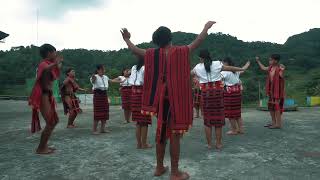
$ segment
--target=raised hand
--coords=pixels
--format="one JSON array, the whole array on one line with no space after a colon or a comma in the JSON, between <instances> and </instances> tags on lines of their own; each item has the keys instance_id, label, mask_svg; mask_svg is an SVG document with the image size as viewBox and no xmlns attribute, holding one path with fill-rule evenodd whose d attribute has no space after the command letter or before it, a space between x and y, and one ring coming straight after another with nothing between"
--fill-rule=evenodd
<instances>
[{"instance_id":1,"label":"raised hand","mask_svg":"<svg viewBox=\"0 0 320 180\"><path fill-rule=\"evenodd\" d=\"M257 63L258 62L260 61L260 57L258 56L255 57Z\"/></svg>"},{"instance_id":2,"label":"raised hand","mask_svg":"<svg viewBox=\"0 0 320 180\"><path fill-rule=\"evenodd\" d=\"M55 61L58 65L59 64L62 62L63 62L63 56L61 55L57 55Z\"/></svg>"},{"instance_id":3,"label":"raised hand","mask_svg":"<svg viewBox=\"0 0 320 180\"><path fill-rule=\"evenodd\" d=\"M126 28L122 28L120 31L124 40L129 40L131 38L131 34L130 33Z\"/></svg>"},{"instance_id":4,"label":"raised hand","mask_svg":"<svg viewBox=\"0 0 320 180\"><path fill-rule=\"evenodd\" d=\"M249 62L251 61L246 61L248 62L244 65L243 69L247 70L249 67L251 63Z\"/></svg>"},{"instance_id":5,"label":"raised hand","mask_svg":"<svg viewBox=\"0 0 320 180\"><path fill-rule=\"evenodd\" d=\"M209 30L213 25L214 24L217 22L213 21L208 21L205 25L205 29Z\"/></svg>"}]
</instances>

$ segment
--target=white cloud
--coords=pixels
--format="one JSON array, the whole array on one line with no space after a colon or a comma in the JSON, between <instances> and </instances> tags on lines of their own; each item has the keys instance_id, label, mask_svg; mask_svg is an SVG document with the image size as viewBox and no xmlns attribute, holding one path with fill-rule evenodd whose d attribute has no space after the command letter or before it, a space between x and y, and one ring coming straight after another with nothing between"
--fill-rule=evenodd
<instances>
[{"instance_id":1,"label":"white cloud","mask_svg":"<svg viewBox=\"0 0 320 180\"><path fill-rule=\"evenodd\" d=\"M199 33L207 20L216 20L217 22L211 32L221 32L233 35L244 41L268 41L280 43L284 43L289 36L309 30L311 28L320 27L320 14L317 7L320 7L320 2L316 0L243 0L200 0L196 1L186 0L164 0L160 1L156 0L112 0L106 1L98 6L88 6L88 8L78 8L68 5L68 10L60 13L56 19L43 17L40 8L39 13L40 17L39 22L39 44L46 43L51 43L59 49L68 48L80 48L110 50L123 48L125 45L122 40L119 31L121 27L126 27L132 32L132 38L135 43L150 41L152 33L158 26L163 25L168 26L173 31L179 31ZM11 46L37 44L36 12L37 4L32 4L31 1L15 0L10 0L0 12L0 29L10 34L5 44L0 44L0 49L10 49Z\"/></svg>"}]
</instances>

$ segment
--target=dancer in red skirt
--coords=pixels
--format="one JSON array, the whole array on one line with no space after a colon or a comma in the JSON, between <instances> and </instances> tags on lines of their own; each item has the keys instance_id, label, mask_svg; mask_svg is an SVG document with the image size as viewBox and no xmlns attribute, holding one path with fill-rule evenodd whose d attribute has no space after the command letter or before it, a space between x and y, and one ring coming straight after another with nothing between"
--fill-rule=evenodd
<instances>
[{"instance_id":1,"label":"dancer in red skirt","mask_svg":"<svg viewBox=\"0 0 320 180\"><path fill-rule=\"evenodd\" d=\"M187 173L179 170L180 146L180 139L184 133L188 131L192 125L193 115L192 91L190 78L190 61L189 56L203 41L207 36L207 32L215 22L210 20L204 27L202 31L190 45L178 46L172 45L172 34L169 28L162 26L155 31L152 36L152 42L158 47L145 50L138 47L133 44L130 39L131 35L125 27L121 32L124 40L130 49L136 54L145 58L145 71L143 92L142 105L143 114L156 115L158 119L157 121L156 148L157 164L154 176L161 176L166 172L168 168L164 166L164 158L167 139L170 138L171 175L169 180L184 180L190 177Z\"/></svg>"},{"instance_id":2,"label":"dancer in red skirt","mask_svg":"<svg viewBox=\"0 0 320 180\"><path fill-rule=\"evenodd\" d=\"M199 79L198 81L197 77L193 77L193 104L196 111L196 115L195 118L200 118L200 111L201 97L201 93Z\"/></svg>"},{"instance_id":3,"label":"dancer in red skirt","mask_svg":"<svg viewBox=\"0 0 320 180\"><path fill-rule=\"evenodd\" d=\"M201 97L202 107L204 119L205 131L206 136L209 150L212 148L212 126L216 127L215 128L216 140L216 148L221 150L222 146L222 128L225 124L225 120L224 105L223 97L224 85L223 86L221 71L233 71L233 72L246 70L249 66L248 62L244 68L240 68L231 66L227 66L223 65L221 61L212 61L209 51L206 49L201 50L199 56L201 63L197 64L193 70L192 69L192 74L194 74L199 78L201 90Z\"/></svg>"},{"instance_id":4,"label":"dancer in red skirt","mask_svg":"<svg viewBox=\"0 0 320 180\"><path fill-rule=\"evenodd\" d=\"M131 73L130 69L123 69L122 71L122 75L112 80L114 82L120 83L120 89L122 105L122 108L124 112L125 122L123 123L130 123L131 112L130 97L131 99L132 89L131 85L129 82L129 78Z\"/></svg>"},{"instance_id":5,"label":"dancer in red skirt","mask_svg":"<svg viewBox=\"0 0 320 180\"><path fill-rule=\"evenodd\" d=\"M144 82L144 60L142 57L138 57L138 61L137 65L134 65L131 70L131 74L129 79L129 83L132 85L131 104L132 117L132 121L136 122L136 132L137 148L140 149L145 149L153 147L147 142L148 130L148 126L152 123L150 115L146 115L141 113L143 88Z\"/></svg>"},{"instance_id":6,"label":"dancer in red skirt","mask_svg":"<svg viewBox=\"0 0 320 180\"><path fill-rule=\"evenodd\" d=\"M29 98L29 105L32 106L32 121L31 132L34 133L41 130L40 122L39 117L39 111L40 111L46 123L45 127L41 134L41 137L39 145L35 153L42 154L51 154L56 149L48 146L48 141L53 131L59 120L56 110L56 105L52 90L53 81L59 78L60 73L61 63L63 60L63 58L57 55L55 47L49 44L44 44L39 48L41 57L43 58L38 67L37 73L37 77L30 97Z\"/></svg>"},{"instance_id":7,"label":"dancer in red skirt","mask_svg":"<svg viewBox=\"0 0 320 180\"><path fill-rule=\"evenodd\" d=\"M285 85L284 75L285 67L285 66L279 63L280 59L280 55L278 54L274 54L270 56L269 61L269 65L270 66L266 67L260 62L260 58L256 56L256 60L261 70L265 71L267 72L266 85L266 93L268 97L269 95L268 107L272 119L272 123L265 125L270 129L281 129L282 125L282 114L284 110Z\"/></svg>"},{"instance_id":8,"label":"dancer in red skirt","mask_svg":"<svg viewBox=\"0 0 320 180\"><path fill-rule=\"evenodd\" d=\"M225 83L224 96L224 104L225 118L228 118L230 122L231 130L227 132L228 135L232 135L243 134L243 120L241 116L242 93L242 88L240 77L239 79L240 74L244 72L245 71L236 72L226 71L222 71L221 73L223 77L224 85ZM223 60L223 64L227 66L234 66L234 64L231 59L231 58L228 57Z\"/></svg>"},{"instance_id":9,"label":"dancer in red skirt","mask_svg":"<svg viewBox=\"0 0 320 180\"><path fill-rule=\"evenodd\" d=\"M74 128L76 127L74 123L75 120L79 112L80 114L82 111L79 105L79 101L75 94L77 90L84 91L86 90L81 88L80 88L75 79L75 72L72 68L68 68L66 72L66 78L63 82L63 84L61 88L61 92L60 93L64 108L64 113L65 115L69 114L67 128Z\"/></svg>"},{"instance_id":10,"label":"dancer in red skirt","mask_svg":"<svg viewBox=\"0 0 320 180\"><path fill-rule=\"evenodd\" d=\"M101 124L100 133L108 133L109 131L105 129L106 125L106 121L109 120L109 105L107 91L109 86L109 82L110 80L108 76L104 75L105 73L105 68L104 66L100 64L101 65L97 65L96 72L90 79L91 84L92 82L94 95L93 97L94 113L93 134L98 135L96 134L100 134L97 131L97 127L100 120Z\"/></svg>"}]
</instances>

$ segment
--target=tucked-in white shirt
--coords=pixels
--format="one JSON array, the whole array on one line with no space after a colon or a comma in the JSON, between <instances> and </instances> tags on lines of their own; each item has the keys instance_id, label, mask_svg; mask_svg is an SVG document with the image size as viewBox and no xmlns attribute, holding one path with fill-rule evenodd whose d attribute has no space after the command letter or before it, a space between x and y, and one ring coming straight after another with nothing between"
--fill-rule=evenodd
<instances>
[{"instance_id":1,"label":"tucked-in white shirt","mask_svg":"<svg viewBox=\"0 0 320 180\"><path fill-rule=\"evenodd\" d=\"M96 80L93 84L92 79L91 77L90 80L90 81L93 86L93 89L108 90L109 83L108 85L109 80L108 76L104 75L103 76L99 76L97 73L95 76L96 78Z\"/></svg>"},{"instance_id":2,"label":"tucked-in white shirt","mask_svg":"<svg viewBox=\"0 0 320 180\"><path fill-rule=\"evenodd\" d=\"M127 78L123 76L119 76L118 78L122 81L120 84L120 86L131 86L129 83L129 78Z\"/></svg>"},{"instance_id":3,"label":"tucked-in white shirt","mask_svg":"<svg viewBox=\"0 0 320 180\"><path fill-rule=\"evenodd\" d=\"M198 78L200 83L205 83L218 81L222 80L222 78L221 71L223 66L222 62L218 61L212 61L212 63L210 68L211 70L209 74L205 69L204 63L200 63L196 65L192 71L195 73Z\"/></svg>"},{"instance_id":4,"label":"tucked-in white shirt","mask_svg":"<svg viewBox=\"0 0 320 180\"><path fill-rule=\"evenodd\" d=\"M221 73L222 75L226 86L232 86L238 84L242 83L241 82L239 76L240 76L240 72L234 72L236 73L229 71L222 71Z\"/></svg>"},{"instance_id":5,"label":"tucked-in white shirt","mask_svg":"<svg viewBox=\"0 0 320 180\"><path fill-rule=\"evenodd\" d=\"M138 86L142 86L144 82L144 66L141 67L139 71L137 71L136 67L138 66L134 65L131 70L131 74L129 78L129 84L132 85Z\"/></svg>"}]
</instances>

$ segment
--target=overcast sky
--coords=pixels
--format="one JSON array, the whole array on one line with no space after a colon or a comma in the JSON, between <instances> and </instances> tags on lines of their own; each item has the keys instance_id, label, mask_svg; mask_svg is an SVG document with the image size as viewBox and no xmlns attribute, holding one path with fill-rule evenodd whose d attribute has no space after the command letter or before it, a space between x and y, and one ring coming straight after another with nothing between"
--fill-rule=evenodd
<instances>
[{"instance_id":1,"label":"overcast sky","mask_svg":"<svg viewBox=\"0 0 320 180\"><path fill-rule=\"evenodd\" d=\"M206 21L213 20L218 22L209 32L221 32L235 36L244 41L266 41L280 43L284 43L289 36L306 31L312 28L320 27L320 14L319 10L320 0L1 0L0 19L0 30L10 34L5 43L0 43L0 49L5 50L15 46L35 44L51 43L59 49L72 48L79 48L109 50L116 50L126 47L122 39L119 31L121 27L127 27L132 35L133 43L150 42L153 31L159 26L164 25L169 27L173 31L179 31L199 33ZM37 27L37 8L39 16Z\"/></svg>"}]
</instances>

